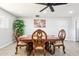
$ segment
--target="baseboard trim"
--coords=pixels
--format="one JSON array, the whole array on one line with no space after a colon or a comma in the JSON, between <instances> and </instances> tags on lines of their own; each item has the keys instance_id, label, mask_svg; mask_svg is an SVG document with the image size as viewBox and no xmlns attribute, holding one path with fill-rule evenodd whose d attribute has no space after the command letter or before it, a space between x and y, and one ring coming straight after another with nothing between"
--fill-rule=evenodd
<instances>
[{"instance_id":1,"label":"baseboard trim","mask_svg":"<svg viewBox=\"0 0 79 59\"><path fill-rule=\"evenodd\" d=\"M71 39L65 39L68 41L75 41L77 40Z\"/></svg>"},{"instance_id":2,"label":"baseboard trim","mask_svg":"<svg viewBox=\"0 0 79 59\"><path fill-rule=\"evenodd\" d=\"M9 42L1 46L0 45L0 49L5 47L15 42L16 41L13 41Z\"/></svg>"}]
</instances>

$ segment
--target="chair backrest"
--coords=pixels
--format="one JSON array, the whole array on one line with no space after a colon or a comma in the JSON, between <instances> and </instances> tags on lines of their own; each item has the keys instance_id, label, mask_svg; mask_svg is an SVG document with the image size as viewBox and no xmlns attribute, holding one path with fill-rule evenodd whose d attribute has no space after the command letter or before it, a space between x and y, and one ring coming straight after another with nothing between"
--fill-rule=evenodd
<instances>
[{"instance_id":1,"label":"chair backrest","mask_svg":"<svg viewBox=\"0 0 79 59\"><path fill-rule=\"evenodd\" d=\"M18 42L18 37L21 36L19 32L17 31L19 30L15 31L15 35L14 33L16 41Z\"/></svg>"},{"instance_id":2,"label":"chair backrest","mask_svg":"<svg viewBox=\"0 0 79 59\"><path fill-rule=\"evenodd\" d=\"M66 36L66 33L64 29L61 29L58 34L58 37L62 40L64 40Z\"/></svg>"},{"instance_id":3,"label":"chair backrest","mask_svg":"<svg viewBox=\"0 0 79 59\"><path fill-rule=\"evenodd\" d=\"M47 40L47 35L43 30L39 29L37 29L32 35L32 40L33 44L37 47L38 46L43 46L44 45L44 41Z\"/></svg>"}]
</instances>

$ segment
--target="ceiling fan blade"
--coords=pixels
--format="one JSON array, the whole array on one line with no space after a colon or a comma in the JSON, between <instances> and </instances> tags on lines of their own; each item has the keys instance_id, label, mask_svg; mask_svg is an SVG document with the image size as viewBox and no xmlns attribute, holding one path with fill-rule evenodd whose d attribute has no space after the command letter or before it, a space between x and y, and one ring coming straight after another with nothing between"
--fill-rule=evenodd
<instances>
[{"instance_id":1,"label":"ceiling fan blade","mask_svg":"<svg viewBox=\"0 0 79 59\"><path fill-rule=\"evenodd\" d=\"M43 5L47 5L47 3L35 3L38 4Z\"/></svg>"},{"instance_id":2,"label":"ceiling fan blade","mask_svg":"<svg viewBox=\"0 0 79 59\"><path fill-rule=\"evenodd\" d=\"M51 6L50 5L50 9L53 13L54 12L54 8Z\"/></svg>"},{"instance_id":3,"label":"ceiling fan blade","mask_svg":"<svg viewBox=\"0 0 79 59\"><path fill-rule=\"evenodd\" d=\"M41 10L39 11L41 12L47 8L49 7L47 6Z\"/></svg>"},{"instance_id":4,"label":"ceiling fan blade","mask_svg":"<svg viewBox=\"0 0 79 59\"><path fill-rule=\"evenodd\" d=\"M52 3L53 6L64 5L68 3L66 3Z\"/></svg>"}]
</instances>

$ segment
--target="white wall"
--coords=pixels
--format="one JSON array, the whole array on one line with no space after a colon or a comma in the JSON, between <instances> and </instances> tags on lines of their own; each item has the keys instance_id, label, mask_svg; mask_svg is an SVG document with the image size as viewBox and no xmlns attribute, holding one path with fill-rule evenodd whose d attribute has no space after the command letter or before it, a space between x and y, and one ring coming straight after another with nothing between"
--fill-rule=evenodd
<instances>
[{"instance_id":1,"label":"white wall","mask_svg":"<svg viewBox=\"0 0 79 59\"><path fill-rule=\"evenodd\" d=\"M74 19L72 18L44 18L42 19L46 19L46 28L42 28L43 30L47 32L48 35L57 35L59 30L59 29L64 28L66 32L66 40L76 41L75 40L75 30ZM31 35L33 32L34 31L38 28L34 28L34 19L36 18L28 18L24 17L25 24L26 28L25 26L25 31L26 33L24 34Z\"/></svg>"},{"instance_id":2,"label":"white wall","mask_svg":"<svg viewBox=\"0 0 79 59\"><path fill-rule=\"evenodd\" d=\"M15 17L10 14L6 12L1 9L0 10L0 48L4 47L13 42L14 41L13 38L12 32L13 34L12 28L13 19L14 20L17 18Z\"/></svg>"},{"instance_id":3,"label":"white wall","mask_svg":"<svg viewBox=\"0 0 79 59\"><path fill-rule=\"evenodd\" d=\"M76 29L76 34L77 40L75 41L79 41L79 17L77 17L76 20L76 26L77 24Z\"/></svg>"},{"instance_id":4,"label":"white wall","mask_svg":"<svg viewBox=\"0 0 79 59\"><path fill-rule=\"evenodd\" d=\"M68 34L69 38L68 39L72 41L76 41L76 18L74 17L72 17L71 20L68 20Z\"/></svg>"}]
</instances>

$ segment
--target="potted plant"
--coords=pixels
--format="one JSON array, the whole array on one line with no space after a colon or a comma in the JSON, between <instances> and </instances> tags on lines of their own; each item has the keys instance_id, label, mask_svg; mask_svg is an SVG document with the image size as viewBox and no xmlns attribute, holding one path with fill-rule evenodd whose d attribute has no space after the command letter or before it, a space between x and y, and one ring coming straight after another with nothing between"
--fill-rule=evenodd
<instances>
[{"instance_id":1,"label":"potted plant","mask_svg":"<svg viewBox=\"0 0 79 59\"><path fill-rule=\"evenodd\" d=\"M14 33L18 31L20 35L23 35L24 33L24 21L20 19L18 19L14 21L13 25L13 29Z\"/></svg>"}]
</instances>

